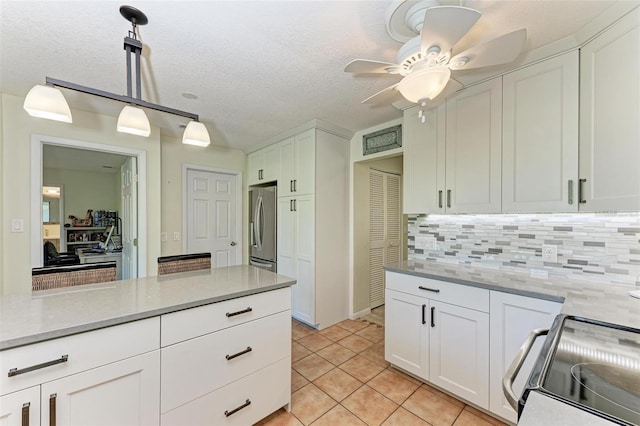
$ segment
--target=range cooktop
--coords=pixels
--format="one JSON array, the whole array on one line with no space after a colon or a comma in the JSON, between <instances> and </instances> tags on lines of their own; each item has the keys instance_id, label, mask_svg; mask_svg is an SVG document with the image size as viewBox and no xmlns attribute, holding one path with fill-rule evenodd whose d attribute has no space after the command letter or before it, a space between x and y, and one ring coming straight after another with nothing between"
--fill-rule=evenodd
<instances>
[{"instance_id":1,"label":"range cooktop","mask_svg":"<svg viewBox=\"0 0 640 426\"><path fill-rule=\"evenodd\" d=\"M640 330L581 318L564 317L553 332L557 333L552 337L553 345L547 355L546 366L539 378L539 390L578 407L587 410L621 424L640 425Z\"/></svg>"}]
</instances>

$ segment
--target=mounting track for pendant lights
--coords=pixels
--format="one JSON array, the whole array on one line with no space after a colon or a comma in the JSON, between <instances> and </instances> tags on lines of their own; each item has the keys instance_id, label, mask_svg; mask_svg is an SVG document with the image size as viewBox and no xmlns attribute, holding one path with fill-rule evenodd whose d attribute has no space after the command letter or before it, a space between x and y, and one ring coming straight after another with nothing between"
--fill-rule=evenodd
<instances>
[{"instance_id":1,"label":"mounting track for pendant lights","mask_svg":"<svg viewBox=\"0 0 640 426\"><path fill-rule=\"evenodd\" d=\"M199 116L196 114L145 101L141 97L141 85L140 58L142 50L142 44L137 38L136 29L137 25L146 25L148 20L145 14L136 8L124 5L120 7L120 14L132 24L132 29L124 39L124 47L126 51L127 75L127 95L121 95L57 79L46 77L46 86L36 84L27 95L23 107L31 116L72 123L71 113L64 97L58 88L63 88L122 102L127 104L123 109L118 120L118 131L144 136L148 136L150 132L150 126L144 112L141 108L145 108L167 113L191 119L187 125L183 137L183 143L201 146L208 146L210 142L209 134L204 124L199 122ZM135 66L133 74L136 82L136 96L132 96L132 73L131 58L133 54L135 58Z\"/></svg>"}]
</instances>

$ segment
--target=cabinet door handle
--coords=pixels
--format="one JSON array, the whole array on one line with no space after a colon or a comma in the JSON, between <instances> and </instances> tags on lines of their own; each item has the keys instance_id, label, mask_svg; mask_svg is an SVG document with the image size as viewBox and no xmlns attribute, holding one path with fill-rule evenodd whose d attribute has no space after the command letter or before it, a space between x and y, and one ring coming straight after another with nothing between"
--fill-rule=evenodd
<instances>
[{"instance_id":1,"label":"cabinet door handle","mask_svg":"<svg viewBox=\"0 0 640 426\"><path fill-rule=\"evenodd\" d=\"M293 200L294 199L290 200L290 211L294 211L293 206Z\"/></svg>"},{"instance_id":2,"label":"cabinet door handle","mask_svg":"<svg viewBox=\"0 0 640 426\"><path fill-rule=\"evenodd\" d=\"M226 417L228 417L243 409L244 408L248 407L251 403L252 402L248 399L246 399L246 402L240 406L230 411L226 410L225 411L224 413Z\"/></svg>"},{"instance_id":3,"label":"cabinet door handle","mask_svg":"<svg viewBox=\"0 0 640 426\"><path fill-rule=\"evenodd\" d=\"M58 359L54 360L35 365L21 369L15 368L10 369L8 373L8 377L12 377L18 375L26 373L58 364L68 362L68 355L63 355Z\"/></svg>"},{"instance_id":4,"label":"cabinet door handle","mask_svg":"<svg viewBox=\"0 0 640 426\"><path fill-rule=\"evenodd\" d=\"M50 395L49 402L49 426L56 426L56 405L57 393L56 395L55 393Z\"/></svg>"},{"instance_id":5,"label":"cabinet door handle","mask_svg":"<svg viewBox=\"0 0 640 426\"><path fill-rule=\"evenodd\" d=\"M451 208L451 195L452 191L450 189L448 190L447 191L447 207L450 208Z\"/></svg>"},{"instance_id":6,"label":"cabinet door handle","mask_svg":"<svg viewBox=\"0 0 640 426\"><path fill-rule=\"evenodd\" d=\"M435 307L431 307L431 327L435 327Z\"/></svg>"},{"instance_id":7,"label":"cabinet door handle","mask_svg":"<svg viewBox=\"0 0 640 426\"><path fill-rule=\"evenodd\" d=\"M443 208L443 192L444 191L440 190L438 192L438 206L439 208Z\"/></svg>"},{"instance_id":8,"label":"cabinet door handle","mask_svg":"<svg viewBox=\"0 0 640 426\"><path fill-rule=\"evenodd\" d=\"M573 203L573 181L574 180L570 179L568 181L568 204L572 205Z\"/></svg>"},{"instance_id":9,"label":"cabinet door handle","mask_svg":"<svg viewBox=\"0 0 640 426\"><path fill-rule=\"evenodd\" d=\"M296 179L292 182L294 182L294 192L297 192L297 179Z\"/></svg>"},{"instance_id":10,"label":"cabinet door handle","mask_svg":"<svg viewBox=\"0 0 640 426\"><path fill-rule=\"evenodd\" d=\"M295 181L291 180L290 181L290 192L294 192L294 188L293 184L294 186L293 182Z\"/></svg>"},{"instance_id":11,"label":"cabinet door handle","mask_svg":"<svg viewBox=\"0 0 640 426\"><path fill-rule=\"evenodd\" d=\"M586 179L579 179L578 188L578 203L583 204L587 202L584 198L583 200L583 184L588 180Z\"/></svg>"},{"instance_id":12,"label":"cabinet door handle","mask_svg":"<svg viewBox=\"0 0 640 426\"><path fill-rule=\"evenodd\" d=\"M295 198L293 201L294 211L297 211L297 201Z\"/></svg>"},{"instance_id":13,"label":"cabinet door handle","mask_svg":"<svg viewBox=\"0 0 640 426\"><path fill-rule=\"evenodd\" d=\"M24 426L29 426L30 405L30 402L28 402L23 404L22 408L21 417L21 425Z\"/></svg>"},{"instance_id":14,"label":"cabinet door handle","mask_svg":"<svg viewBox=\"0 0 640 426\"><path fill-rule=\"evenodd\" d=\"M436 293L439 293L440 291L440 289L434 289L422 286L417 287L421 290L428 291Z\"/></svg>"},{"instance_id":15,"label":"cabinet door handle","mask_svg":"<svg viewBox=\"0 0 640 426\"><path fill-rule=\"evenodd\" d=\"M234 312L227 312L226 315L227 317L231 317L242 314L252 312L252 308L250 307L246 308L246 309Z\"/></svg>"},{"instance_id":16,"label":"cabinet door handle","mask_svg":"<svg viewBox=\"0 0 640 426\"><path fill-rule=\"evenodd\" d=\"M232 355L228 355L228 353L225 357L227 361L228 361L240 356L248 353L252 351L252 349L249 345L246 349L237 353Z\"/></svg>"},{"instance_id":17,"label":"cabinet door handle","mask_svg":"<svg viewBox=\"0 0 640 426\"><path fill-rule=\"evenodd\" d=\"M426 304L423 304L422 307L422 323L423 325L426 324Z\"/></svg>"}]
</instances>

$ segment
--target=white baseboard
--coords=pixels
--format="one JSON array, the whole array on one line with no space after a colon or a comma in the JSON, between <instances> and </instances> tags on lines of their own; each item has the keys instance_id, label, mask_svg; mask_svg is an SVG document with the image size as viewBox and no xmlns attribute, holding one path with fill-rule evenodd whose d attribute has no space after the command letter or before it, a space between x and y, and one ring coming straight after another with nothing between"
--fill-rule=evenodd
<instances>
[{"instance_id":1,"label":"white baseboard","mask_svg":"<svg viewBox=\"0 0 640 426\"><path fill-rule=\"evenodd\" d=\"M365 316L370 314L372 309L368 308L358 312L352 313L349 318L353 320L364 317Z\"/></svg>"}]
</instances>

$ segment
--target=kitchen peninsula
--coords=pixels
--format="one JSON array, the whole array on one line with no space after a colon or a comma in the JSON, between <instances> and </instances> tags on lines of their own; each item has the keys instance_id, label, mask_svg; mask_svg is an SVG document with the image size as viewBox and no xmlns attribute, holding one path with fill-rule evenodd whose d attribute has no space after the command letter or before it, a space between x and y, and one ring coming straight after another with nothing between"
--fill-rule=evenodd
<instances>
[{"instance_id":1,"label":"kitchen peninsula","mask_svg":"<svg viewBox=\"0 0 640 426\"><path fill-rule=\"evenodd\" d=\"M67 424L71 416L82 424L97 416L111 424L200 424L204 417L216 424L240 423L249 424L290 403L291 287L296 281L252 266L242 265L223 268L81 286L69 289L10 296L2 299L0 319L0 399L1 415L31 418L31 424L45 423L54 415L59 424Z\"/></svg>"}]
</instances>

